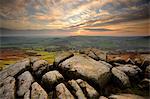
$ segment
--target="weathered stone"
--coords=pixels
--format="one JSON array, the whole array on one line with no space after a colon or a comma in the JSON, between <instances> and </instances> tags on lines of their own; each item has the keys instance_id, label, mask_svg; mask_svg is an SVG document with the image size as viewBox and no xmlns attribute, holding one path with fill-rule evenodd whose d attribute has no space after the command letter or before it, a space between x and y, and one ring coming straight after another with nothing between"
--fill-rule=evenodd
<instances>
[{"instance_id":1,"label":"weathered stone","mask_svg":"<svg viewBox=\"0 0 150 99\"><path fill-rule=\"evenodd\" d=\"M42 78L42 83L46 86L50 88L63 81L64 78L63 77L58 71L54 70L55 71L50 71L43 75Z\"/></svg>"},{"instance_id":2,"label":"weathered stone","mask_svg":"<svg viewBox=\"0 0 150 99\"><path fill-rule=\"evenodd\" d=\"M150 79L150 65L146 67L145 72L145 77Z\"/></svg>"},{"instance_id":3,"label":"weathered stone","mask_svg":"<svg viewBox=\"0 0 150 99\"><path fill-rule=\"evenodd\" d=\"M140 89L141 88L145 88L149 89L150 87L150 79L144 78L146 79L143 79L139 84Z\"/></svg>"},{"instance_id":4,"label":"weathered stone","mask_svg":"<svg viewBox=\"0 0 150 99\"><path fill-rule=\"evenodd\" d=\"M69 52L61 52L57 53L57 54L55 58L54 63L56 66L63 61L73 56L73 53Z\"/></svg>"},{"instance_id":5,"label":"weathered stone","mask_svg":"<svg viewBox=\"0 0 150 99\"><path fill-rule=\"evenodd\" d=\"M94 52L90 51L87 55L95 60L99 60L99 57L97 55L96 56Z\"/></svg>"},{"instance_id":6,"label":"weathered stone","mask_svg":"<svg viewBox=\"0 0 150 99\"><path fill-rule=\"evenodd\" d=\"M120 94L118 95L113 95L109 96L109 99L146 99L144 97L132 94Z\"/></svg>"},{"instance_id":7,"label":"weathered stone","mask_svg":"<svg viewBox=\"0 0 150 99\"><path fill-rule=\"evenodd\" d=\"M84 91L88 99L97 99L99 97L99 93L91 86L86 82L80 79L77 79L76 81L83 91L83 93Z\"/></svg>"},{"instance_id":8,"label":"weathered stone","mask_svg":"<svg viewBox=\"0 0 150 99\"><path fill-rule=\"evenodd\" d=\"M19 73L26 70L30 65L30 61L27 57L27 59L22 60L11 66L7 68L0 72L0 82L4 79L8 77L9 76L14 76Z\"/></svg>"},{"instance_id":9,"label":"weathered stone","mask_svg":"<svg viewBox=\"0 0 150 99\"><path fill-rule=\"evenodd\" d=\"M48 99L48 96L45 90L36 82L35 81L32 85L31 95L31 99Z\"/></svg>"},{"instance_id":10,"label":"weathered stone","mask_svg":"<svg viewBox=\"0 0 150 99\"><path fill-rule=\"evenodd\" d=\"M100 87L101 85L101 87L107 83L110 77L110 68L104 64L100 63L101 62L96 61L85 55L76 55L64 61L60 64L59 63L59 68L63 70L62 71L64 70L64 74L66 71L72 74L68 76L71 77L72 75L72 78L77 77L79 76L81 79L85 79L93 81L95 83L99 84Z\"/></svg>"},{"instance_id":11,"label":"weathered stone","mask_svg":"<svg viewBox=\"0 0 150 99\"><path fill-rule=\"evenodd\" d=\"M114 76L114 83L118 84L121 88L125 88L130 86L130 82L128 76L123 72L115 67L113 68L112 69L112 73Z\"/></svg>"},{"instance_id":12,"label":"weathered stone","mask_svg":"<svg viewBox=\"0 0 150 99\"><path fill-rule=\"evenodd\" d=\"M74 99L74 97L66 87L63 83L61 83L57 85L56 88L56 94L58 99Z\"/></svg>"},{"instance_id":13,"label":"weathered stone","mask_svg":"<svg viewBox=\"0 0 150 99\"><path fill-rule=\"evenodd\" d=\"M99 99L109 99L103 96L100 96Z\"/></svg>"},{"instance_id":14,"label":"weathered stone","mask_svg":"<svg viewBox=\"0 0 150 99\"><path fill-rule=\"evenodd\" d=\"M68 82L72 88L75 92L74 93L78 99L86 99L86 98L83 92L75 80L72 80L68 81Z\"/></svg>"},{"instance_id":15,"label":"weathered stone","mask_svg":"<svg viewBox=\"0 0 150 99\"><path fill-rule=\"evenodd\" d=\"M15 78L8 76L10 77L8 77L1 82L0 83L0 99L15 99Z\"/></svg>"},{"instance_id":16,"label":"weathered stone","mask_svg":"<svg viewBox=\"0 0 150 99\"><path fill-rule=\"evenodd\" d=\"M43 72L47 70L48 64L48 62L44 60L39 60L35 62L34 63L32 67L33 70L37 76L41 76Z\"/></svg>"},{"instance_id":17,"label":"weathered stone","mask_svg":"<svg viewBox=\"0 0 150 99\"><path fill-rule=\"evenodd\" d=\"M34 80L30 72L28 71L27 71L23 73L19 76L18 77L18 86L17 95L20 96L24 96L24 95L29 89L31 85L31 84Z\"/></svg>"},{"instance_id":18,"label":"weathered stone","mask_svg":"<svg viewBox=\"0 0 150 99\"><path fill-rule=\"evenodd\" d=\"M115 67L118 69L122 71L127 75L131 78L129 79L132 79L132 81L137 80L138 82L139 78L139 77L142 72L142 71L138 66L129 64L125 64L127 65L122 65Z\"/></svg>"},{"instance_id":19,"label":"weathered stone","mask_svg":"<svg viewBox=\"0 0 150 99\"><path fill-rule=\"evenodd\" d=\"M30 99L30 90L29 90L25 93L24 98L25 99Z\"/></svg>"}]
</instances>

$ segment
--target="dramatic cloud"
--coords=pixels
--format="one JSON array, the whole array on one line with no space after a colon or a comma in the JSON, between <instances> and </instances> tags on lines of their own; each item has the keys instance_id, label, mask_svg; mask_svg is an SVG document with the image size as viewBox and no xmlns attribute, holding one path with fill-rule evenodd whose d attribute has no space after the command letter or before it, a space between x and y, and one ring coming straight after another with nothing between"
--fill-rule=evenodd
<instances>
[{"instance_id":1,"label":"dramatic cloud","mask_svg":"<svg viewBox=\"0 0 150 99\"><path fill-rule=\"evenodd\" d=\"M65 35L64 31L66 32L66 36L68 32L71 35L75 35L79 34L82 35L86 35L85 33L92 35L117 35L124 35L124 33L130 34L133 35L149 35L148 32L149 26L148 28L149 16L149 7L150 5L149 0L0 0L0 20L1 24L0 27L3 28L19 30L41 30L46 29L50 30L51 34L53 32L52 30L59 32L63 32L64 34L62 35Z\"/></svg>"}]
</instances>

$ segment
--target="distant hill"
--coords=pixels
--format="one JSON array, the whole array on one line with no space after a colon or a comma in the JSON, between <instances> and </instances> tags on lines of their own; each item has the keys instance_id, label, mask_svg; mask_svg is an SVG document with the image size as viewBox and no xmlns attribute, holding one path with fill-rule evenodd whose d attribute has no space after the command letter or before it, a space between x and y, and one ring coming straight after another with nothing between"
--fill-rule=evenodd
<instances>
[{"instance_id":1,"label":"distant hill","mask_svg":"<svg viewBox=\"0 0 150 99\"><path fill-rule=\"evenodd\" d=\"M120 37L96 36L72 36L68 37L1 37L1 48L30 48L34 49L39 48L43 48L49 50L54 49L52 50L58 49L56 50L63 49L61 50L70 49L78 49L92 47L104 49L115 49L132 50L149 50L150 42L150 36L136 37Z\"/></svg>"}]
</instances>

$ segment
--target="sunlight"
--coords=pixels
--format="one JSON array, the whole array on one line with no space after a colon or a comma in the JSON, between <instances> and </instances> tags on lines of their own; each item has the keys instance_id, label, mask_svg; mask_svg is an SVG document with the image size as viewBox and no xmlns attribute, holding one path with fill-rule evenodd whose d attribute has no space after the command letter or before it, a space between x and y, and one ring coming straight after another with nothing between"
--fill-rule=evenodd
<instances>
[{"instance_id":1,"label":"sunlight","mask_svg":"<svg viewBox=\"0 0 150 99\"><path fill-rule=\"evenodd\" d=\"M74 34L78 35L82 35L83 30L79 30Z\"/></svg>"}]
</instances>

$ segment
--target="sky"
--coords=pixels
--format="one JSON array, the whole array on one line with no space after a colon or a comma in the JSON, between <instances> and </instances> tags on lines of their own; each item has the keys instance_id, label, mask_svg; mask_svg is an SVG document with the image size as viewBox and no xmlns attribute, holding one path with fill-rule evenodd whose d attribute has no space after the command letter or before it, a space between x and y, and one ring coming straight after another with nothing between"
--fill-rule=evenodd
<instances>
[{"instance_id":1,"label":"sky","mask_svg":"<svg viewBox=\"0 0 150 99\"><path fill-rule=\"evenodd\" d=\"M8 29L12 31L20 31L16 34L19 35L26 35L35 34L39 35L60 36L81 35L104 36L145 36L150 35L149 32L150 28L149 26L150 18L149 20L150 5L149 0L0 0L0 28L3 29ZM9 36L10 35L15 35L16 33L17 32L8 33ZM7 34L7 33L1 31L3 35ZM31 31L29 32L20 32L22 31Z\"/></svg>"}]
</instances>

